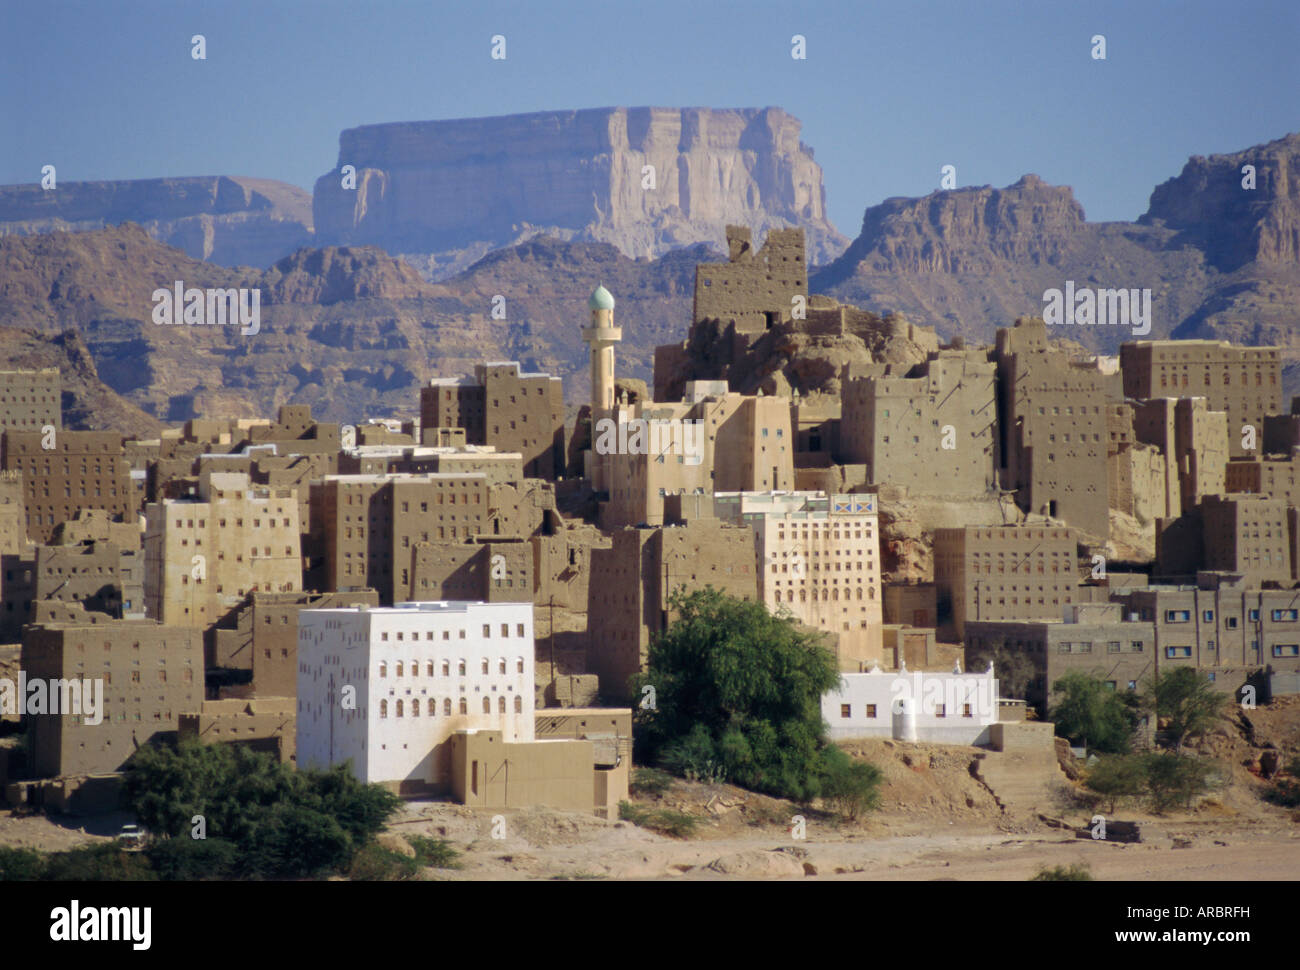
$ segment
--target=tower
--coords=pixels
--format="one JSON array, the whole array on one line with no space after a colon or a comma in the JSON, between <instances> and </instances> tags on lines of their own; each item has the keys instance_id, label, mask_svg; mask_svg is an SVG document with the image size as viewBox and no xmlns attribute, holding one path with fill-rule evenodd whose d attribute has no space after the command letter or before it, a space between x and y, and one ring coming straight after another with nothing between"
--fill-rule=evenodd
<instances>
[{"instance_id":1,"label":"tower","mask_svg":"<svg viewBox=\"0 0 1300 970\"><path fill-rule=\"evenodd\" d=\"M590 348L591 372L591 403L593 418L598 412L613 409L615 402L614 345L621 341L621 328L614 327L613 316L615 300L603 285L599 285L592 293L588 302L591 315L590 325L583 330L583 338Z\"/></svg>"}]
</instances>

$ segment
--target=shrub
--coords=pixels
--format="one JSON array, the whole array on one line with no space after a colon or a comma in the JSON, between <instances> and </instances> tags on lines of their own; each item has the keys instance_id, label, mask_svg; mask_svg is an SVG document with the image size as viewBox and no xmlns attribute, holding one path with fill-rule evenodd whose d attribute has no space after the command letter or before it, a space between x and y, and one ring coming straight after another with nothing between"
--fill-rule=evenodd
<instances>
[{"instance_id":1,"label":"shrub","mask_svg":"<svg viewBox=\"0 0 1300 970\"><path fill-rule=\"evenodd\" d=\"M459 860L459 853L449 841L421 836L408 836L407 841L415 850L417 863L421 866L448 869L460 869L462 865Z\"/></svg>"},{"instance_id":2,"label":"shrub","mask_svg":"<svg viewBox=\"0 0 1300 970\"><path fill-rule=\"evenodd\" d=\"M627 801L621 801L619 805L619 817L640 827L676 838L685 839L693 835L699 823L699 819L688 814L668 809L653 809L643 808Z\"/></svg>"},{"instance_id":3,"label":"shrub","mask_svg":"<svg viewBox=\"0 0 1300 970\"><path fill-rule=\"evenodd\" d=\"M865 762L854 761L839 748L833 745L823 751L823 767L822 796L833 809L850 820L855 820L861 814L877 807L879 803L882 774L876 766Z\"/></svg>"},{"instance_id":4,"label":"shrub","mask_svg":"<svg viewBox=\"0 0 1300 970\"><path fill-rule=\"evenodd\" d=\"M1093 877L1088 866L1081 863L1068 866L1057 866L1050 868L1045 867L1040 869L1038 873L1029 881L1092 881Z\"/></svg>"},{"instance_id":5,"label":"shrub","mask_svg":"<svg viewBox=\"0 0 1300 970\"><path fill-rule=\"evenodd\" d=\"M672 785L673 777L668 773L654 768L645 767L635 769L631 775L629 786L630 795L647 795L658 797L665 793Z\"/></svg>"},{"instance_id":6,"label":"shrub","mask_svg":"<svg viewBox=\"0 0 1300 970\"><path fill-rule=\"evenodd\" d=\"M1085 771L1083 783L1086 788L1109 801L1109 812L1114 814L1116 803L1120 798L1140 796L1146 790L1148 781L1146 759L1140 755L1111 755L1101 757L1093 766Z\"/></svg>"},{"instance_id":7,"label":"shrub","mask_svg":"<svg viewBox=\"0 0 1300 970\"><path fill-rule=\"evenodd\" d=\"M1216 766L1206 759L1166 752L1154 752L1143 756L1143 770L1146 778L1145 789L1154 811L1161 813L1179 805L1190 807L1192 800L1216 787L1218 783Z\"/></svg>"}]
</instances>

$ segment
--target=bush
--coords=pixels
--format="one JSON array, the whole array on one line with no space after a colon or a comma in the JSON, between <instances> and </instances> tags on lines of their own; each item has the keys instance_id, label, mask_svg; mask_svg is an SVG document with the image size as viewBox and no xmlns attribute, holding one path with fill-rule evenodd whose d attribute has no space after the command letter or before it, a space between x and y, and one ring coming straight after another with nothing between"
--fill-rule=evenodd
<instances>
[{"instance_id":1,"label":"bush","mask_svg":"<svg viewBox=\"0 0 1300 970\"><path fill-rule=\"evenodd\" d=\"M407 841L415 850L417 863L421 866L448 869L460 869L459 853L449 841L421 836L408 836Z\"/></svg>"},{"instance_id":2,"label":"bush","mask_svg":"<svg viewBox=\"0 0 1300 970\"><path fill-rule=\"evenodd\" d=\"M685 839L693 835L699 823L699 819L688 814L668 809L653 809L643 808L627 801L621 801L619 805L619 817L640 827L676 838Z\"/></svg>"},{"instance_id":3,"label":"bush","mask_svg":"<svg viewBox=\"0 0 1300 970\"><path fill-rule=\"evenodd\" d=\"M1154 812L1161 813L1180 805L1188 809L1193 799L1217 787L1216 766L1205 759L1173 753L1154 752L1143 756L1143 768L1146 779L1145 788Z\"/></svg>"},{"instance_id":4,"label":"bush","mask_svg":"<svg viewBox=\"0 0 1300 970\"><path fill-rule=\"evenodd\" d=\"M127 852L115 843L102 843L49 854L45 857L46 864L42 878L49 881L110 881L114 882L135 881L147 881L158 879L144 853Z\"/></svg>"},{"instance_id":5,"label":"bush","mask_svg":"<svg viewBox=\"0 0 1300 970\"><path fill-rule=\"evenodd\" d=\"M36 881L44 878L46 863L44 855L34 850L0 846L0 881Z\"/></svg>"},{"instance_id":6,"label":"bush","mask_svg":"<svg viewBox=\"0 0 1300 970\"><path fill-rule=\"evenodd\" d=\"M1086 788L1109 801L1109 813L1114 814L1116 803L1120 798L1140 796L1146 789L1148 784L1146 761L1142 755L1112 755L1102 757L1084 773L1083 783Z\"/></svg>"},{"instance_id":7,"label":"bush","mask_svg":"<svg viewBox=\"0 0 1300 970\"><path fill-rule=\"evenodd\" d=\"M1290 779L1278 779L1272 786L1265 790L1262 796L1266 802L1287 808L1293 808L1300 807L1300 782Z\"/></svg>"},{"instance_id":8,"label":"bush","mask_svg":"<svg viewBox=\"0 0 1300 970\"><path fill-rule=\"evenodd\" d=\"M669 773L652 768L645 767L632 770L629 786L630 794L640 796L647 795L657 797L662 795L672 786L673 778Z\"/></svg>"},{"instance_id":9,"label":"bush","mask_svg":"<svg viewBox=\"0 0 1300 970\"><path fill-rule=\"evenodd\" d=\"M418 872L420 867L417 860L372 842L360 850L353 857L349 871L349 878L355 881L399 881L413 878Z\"/></svg>"},{"instance_id":10,"label":"bush","mask_svg":"<svg viewBox=\"0 0 1300 970\"><path fill-rule=\"evenodd\" d=\"M1092 881L1093 877L1088 866L1084 864L1074 864L1069 866L1058 866L1050 868L1041 868L1037 874L1029 881Z\"/></svg>"},{"instance_id":11,"label":"bush","mask_svg":"<svg viewBox=\"0 0 1300 970\"><path fill-rule=\"evenodd\" d=\"M836 746L832 745L823 751L823 767L822 796L833 809L850 820L856 820L860 814L878 807L882 774L878 768L872 764L853 760Z\"/></svg>"},{"instance_id":12,"label":"bush","mask_svg":"<svg viewBox=\"0 0 1300 970\"><path fill-rule=\"evenodd\" d=\"M379 786L362 784L345 764L323 771L297 771L267 755L239 746L185 742L174 748L150 745L137 751L127 766L126 797L141 823L161 838L152 857L162 878L294 878L349 871L355 854L369 844L401 803L397 796ZM189 830L195 815L204 817L208 840L191 840ZM209 843L208 848L170 843Z\"/></svg>"},{"instance_id":13,"label":"bush","mask_svg":"<svg viewBox=\"0 0 1300 970\"><path fill-rule=\"evenodd\" d=\"M158 878L165 880L196 881L208 879L233 878L239 868L239 848L233 843L221 838L203 839L194 839L183 836L177 838L154 840L144 853Z\"/></svg>"}]
</instances>

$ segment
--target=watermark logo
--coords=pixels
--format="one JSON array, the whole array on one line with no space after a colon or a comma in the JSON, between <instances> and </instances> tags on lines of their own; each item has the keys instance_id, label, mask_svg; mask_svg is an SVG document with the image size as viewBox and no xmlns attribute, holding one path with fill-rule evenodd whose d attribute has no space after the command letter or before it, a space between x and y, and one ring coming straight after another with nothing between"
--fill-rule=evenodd
<instances>
[{"instance_id":1,"label":"watermark logo","mask_svg":"<svg viewBox=\"0 0 1300 970\"><path fill-rule=\"evenodd\" d=\"M44 191L51 191L56 189L57 185L57 180L56 167L52 164L45 164L41 170L41 186Z\"/></svg>"},{"instance_id":2,"label":"watermark logo","mask_svg":"<svg viewBox=\"0 0 1300 970\"><path fill-rule=\"evenodd\" d=\"M633 419L620 423L611 418L602 418L596 423L597 435L595 449L598 454L652 455L658 458L668 455L682 456L686 465L699 466L703 460L704 421L700 420L662 419Z\"/></svg>"},{"instance_id":3,"label":"watermark logo","mask_svg":"<svg viewBox=\"0 0 1300 970\"><path fill-rule=\"evenodd\" d=\"M941 173L940 186L941 190L952 190L956 189L956 185L957 171L954 165L948 164L941 167Z\"/></svg>"},{"instance_id":4,"label":"watermark logo","mask_svg":"<svg viewBox=\"0 0 1300 970\"><path fill-rule=\"evenodd\" d=\"M1067 280L1063 291L1054 287L1043 292L1044 307L1043 318L1048 325L1123 326L1132 328L1134 336L1144 336L1151 331L1151 289L1108 289L1076 288L1073 280Z\"/></svg>"},{"instance_id":5,"label":"watermark logo","mask_svg":"<svg viewBox=\"0 0 1300 970\"><path fill-rule=\"evenodd\" d=\"M891 682L891 711L900 714L904 700L913 700L919 704L921 712L930 715L938 715L941 707L947 716L963 716L966 707L970 707L970 716L985 719L994 718L997 713L997 682L990 676L970 676L927 674L917 671L907 676L897 676Z\"/></svg>"},{"instance_id":6,"label":"watermark logo","mask_svg":"<svg viewBox=\"0 0 1300 970\"><path fill-rule=\"evenodd\" d=\"M156 325L240 325L242 335L256 335L260 330L260 314L261 292L260 288L185 288L182 281L175 281L173 289L159 288L150 295L154 303L152 319Z\"/></svg>"},{"instance_id":7,"label":"watermark logo","mask_svg":"<svg viewBox=\"0 0 1300 970\"><path fill-rule=\"evenodd\" d=\"M96 726L103 722L103 679L58 679L28 678L25 671L20 671L17 683L8 678L0 678L0 713L27 717L49 714L63 714L83 717L85 725Z\"/></svg>"},{"instance_id":8,"label":"watermark logo","mask_svg":"<svg viewBox=\"0 0 1300 970\"><path fill-rule=\"evenodd\" d=\"M81 907L78 899L73 899L68 907L57 907L51 910L50 940L58 942L104 942L119 941L132 942L134 950L149 950L151 943L151 907Z\"/></svg>"}]
</instances>

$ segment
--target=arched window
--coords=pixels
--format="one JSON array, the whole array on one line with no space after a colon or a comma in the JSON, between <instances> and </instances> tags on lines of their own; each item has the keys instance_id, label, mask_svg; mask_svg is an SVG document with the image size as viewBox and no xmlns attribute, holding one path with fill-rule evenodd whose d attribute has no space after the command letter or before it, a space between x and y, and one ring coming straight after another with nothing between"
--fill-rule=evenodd
<instances>
[{"instance_id":1,"label":"arched window","mask_svg":"<svg viewBox=\"0 0 1300 970\"><path fill-rule=\"evenodd\" d=\"M519 657L516 662L517 669L517 673L521 674L525 672L525 662L523 658Z\"/></svg>"},{"instance_id":2,"label":"arched window","mask_svg":"<svg viewBox=\"0 0 1300 970\"><path fill-rule=\"evenodd\" d=\"M386 699L381 699L380 704L380 717L385 719L388 715L388 704Z\"/></svg>"},{"instance_id":3,"label":"arched window","mask_svg":"<svg viewBox=\"0 0 1300 970\"><path fill-rule=\"evenodd\" d=\"M868 588L868 595L870 600L876 600L876 591L874 586Z\"/></svg>"},{"instance_id":4,"label":"arched window","mask_svg":"<svg viewBox=\"0 0 1300 970\"><path fill-rule=\"evenodd\" d=\"M403 676L403 662L397 660L396 665L396 670L395 675L399 678Z\"/></svg>"},{"instance_id":5,"label":"arched window","mask_svg":"<svg viewBox=\"0 0 1300 970\"><path fill-rule=\"evenodd\" d=\"M418 677L420 666L418 660L412 660L410 664L411 677Z\"/></svg>"},{"instance_id":6,"label":"arched window","mask_svg":"<svg viewBox=\"0 0 1300 970\"><path fill-rule=\"evenodd\" d=\"M443 704L443 712L444 716L450 716L452 712L451 711L451 698L445 698Z\"/></svg>"},{"instance_id":7,"label":"arched window","mask_svg":"<svg viewBox=\"0 0 1300 970\"><path fill-rule=\"evenodd\" d=\"M448 660L443 660L442 663L441 674L445 677L450 675L450 665Z\"/></svg>"},{"instance_id":8,"label":"arched window","mask_svg":"<svg viewBox=\"0 0 1300 970\"><path fill-rule=\"evenodd\" d=\"M434 664L432 660L429 660L426 665L426 676L433 677L434 675Z\"/></svg>"},{"instance_id":9,"label":"arched window","mask_svg":"<svg viewBox=\"0 0 1300 970\"><path fill-rule=\"evenodd\" d=\"M418 698L412 700L412 717L419 717L420 713L420 702Z\"/></svg>"},{"instance_id":10,"label":"arched window","mask_svg":"<svg viewBox=\"0 0 1300 970\"><path fill-rule=\"evenodd\" d=\"M499 697L498 710L498 714L505 714L507 711L506 703L506 699L503 695Z\"/></svg>"},{"instance_id":11,"label":"arched window","mask_svg":"<svg viewBox=\"0 0 1300 970\"><path fill-rule=\"evenodd\" d=\"M380 661L379 668L379 678L387 678L387 665L386 661Z\"/></svg>"},{"instance_id":12,"label":"arched window","mask_svg":"<svg viewBox=\"0 0 1300 970\"><path fill-rule=\"evenodd\" d=\"M499 674L504 675L507 671L507 660L503 657L499 659Z\"/></svg>"},{"instance_id":13,"label":"arched window","mask_svg":"<svg viewBox=\"0 0 1300 970\"><path fill-rule=\"evenodd\" d=\"M466 662L464 659L460 659L458 665L458 674L462 677L466 675Z\"/></svg>"},{"instance_id":14,"label":"arched window","mask_svg":"<svg viewBox=\"0 0 1300 970\"><path fill-rule=\"evenodd\" d=\"M483 699L483 713L491 713L490 699L491 698L485 697Z\"/></svg>"},{"instance_id":15,"label":"arched window","mask_svg":"<svg viewBox=\"0 0 1300 970\"><path fill-rule=\"evenodd\" d=\"M838 587L832 590L832 599L838 602L839 598L839 591Z\"/></svg>"},{"instance_id":16,"label":"arched window","mask_svg":"<svg viewBox=\"0 0 1300 970\"><path fill-rule=\"evenodd\" d=\"M514 698L514 712L518 714L522 712L522 695L517 694Z\"/></svg>"},{"instance_id":17,"label":"arched window","mask_svg":"<svg viewBox=\"0 0 1300 970\"><path fill-rule=\"evenodd\" d=\"M463 715L467 714L467 699L463 697L459 699L459 713Z\"/></svg>"},{"instance_id":18,"label":"arched window","mask_svg":"<svg viewBox=\"0 0 1300 970\"><path fill-rule=\"evenodd\" d=\"M807 589L801 588L799 592L800 598L800 602L807 602Z\"/></svg>"},{"instance_id":19,"label":"arched window","mask_svg":"<svg viewBox=\"0 0 1300 970\"><path fill-rule=\"evenodd\" d=\"M481 673L485 675L489 673L489 662L487 658L483 658L481 662Z\"/></svg>"},{"instance_id":20,"label":"arched window","mask_svg":"<svg viewBox=\"0 0 1300 970\"><path fill-rule=\"evenodd\" d=\"M862 588L859 586L856 591L856 600L862 600Z\"/></svg>"},{"instance_id":21,"label":"arched window","mask_svg":"<svg viewBox=\"0 0 1300 970\"><path fill-rule=\"evenodd\" d=\"M399 718L403 717L403 701L400 699L396 701L396 717Z\"/></svg>"}]
</instances>

